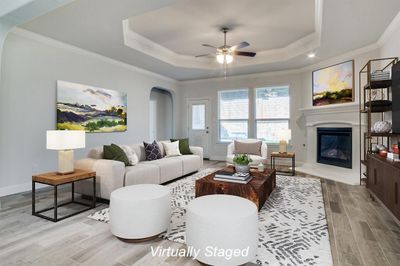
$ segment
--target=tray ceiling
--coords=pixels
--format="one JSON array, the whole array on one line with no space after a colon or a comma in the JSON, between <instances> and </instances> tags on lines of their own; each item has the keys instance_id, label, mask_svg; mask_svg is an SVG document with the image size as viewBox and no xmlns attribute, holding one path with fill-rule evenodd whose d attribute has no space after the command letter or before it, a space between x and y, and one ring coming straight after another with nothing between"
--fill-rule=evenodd
<instances>
[{"instance_id":1,"label":"tray ceiling","mask_svg":"<svg viewBox=\"0 0 400 266\"><path fill-rule=\"evenodd\" d=\"M325 59L376 43L382 34L400 10L400 1L396 0L324 0L221 0L217 1L207 0L154 0L150 1L136 0L76 0L71 3L48 13L22 25L22 28L68 44L94 52L125 63L136 66L179 80L210 78L224 75L224 70L212 59L194 58L195 54L213 52L201 46L202 42L220 46L223 40L222 34L218 32L218 27L227 25L233 27L232 32L228 33L228 44L234 44L246 40L252 45L244 50L257 52L256 58L236 58L228 69L228 75L235 75L293 69L313 64ZM316 57L311 60L305 55L311 51L316 52Z\"/></svg>"}]
</instances>

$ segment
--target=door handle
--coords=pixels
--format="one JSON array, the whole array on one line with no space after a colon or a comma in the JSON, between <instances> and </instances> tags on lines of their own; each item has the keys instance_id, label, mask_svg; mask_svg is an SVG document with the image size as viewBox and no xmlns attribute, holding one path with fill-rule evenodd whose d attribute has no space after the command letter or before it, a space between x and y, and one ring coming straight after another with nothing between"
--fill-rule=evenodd
<instances>
[{"instance_id":1,"label":"door handle","mask_svg":"<svg viewBox=\"0 0 400 266\"><path fill-rule=\"evenodd\" d=\"M210 131L206 131L207 135L209 132Z\"/></svg>"}]
</instances>

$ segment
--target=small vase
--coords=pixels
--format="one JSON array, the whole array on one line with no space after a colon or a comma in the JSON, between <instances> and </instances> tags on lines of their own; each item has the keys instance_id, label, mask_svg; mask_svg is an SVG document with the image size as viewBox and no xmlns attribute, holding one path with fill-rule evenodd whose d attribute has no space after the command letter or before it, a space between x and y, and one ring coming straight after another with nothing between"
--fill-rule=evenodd
<instances>
[{"instance_id":1,"label":"small vase","mask_svg":"<svg viewBox=\"0 0 400 266\"><path fill-rule=\"evenodd\" d=\"M235 168L236 172L241 173L249 173L250 171L250 166L248 165L243 165L235 164Z\"/></svg>"}]
</instances>

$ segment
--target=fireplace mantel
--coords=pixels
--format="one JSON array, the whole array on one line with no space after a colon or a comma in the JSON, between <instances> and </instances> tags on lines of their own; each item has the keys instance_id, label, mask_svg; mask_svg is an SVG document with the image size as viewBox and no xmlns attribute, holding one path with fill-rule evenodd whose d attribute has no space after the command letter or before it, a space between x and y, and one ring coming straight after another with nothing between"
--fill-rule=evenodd
<instances>
[{"instance_id":1,"label":"fireplace mantel","mask_svg":"<svg viewBox=\"0 0 400 266\"><path fill-rule=\"evenodd\" d=\"M318 115L330 114L335 113L357 113L358 115L359 109L359 104L355 102L351 102L353 103L340 104L326 105L324 106L310 107L299 109L305 116Z\"/></svg>"}]
</instances>

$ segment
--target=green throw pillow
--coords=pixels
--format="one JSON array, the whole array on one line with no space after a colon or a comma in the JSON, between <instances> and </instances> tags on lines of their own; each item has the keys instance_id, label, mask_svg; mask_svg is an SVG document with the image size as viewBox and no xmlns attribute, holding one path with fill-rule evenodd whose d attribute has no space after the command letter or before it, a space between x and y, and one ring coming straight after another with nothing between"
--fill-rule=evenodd
<instances>
[{"instance_id":1,"label":"green throw pillow","mask_svg":"<svg viewBox=\"0 0 400 266\"><path fill-rule=\"evenodd\" d=\"M193 154L190 149L189 146L189 140L188 138L185 138L181 139L170 139L171 142L179 141L179 149L181 154L184 155Z\"/></svg>"},{"instance_id":2,"label":"green throw pillow","mask_svg":"<svg viewBox=\"0 0 400 266\"><path fill-rule=\"evenodd\" d=\"M126 167L128 164L129 166L129 160L126 154L123 150L122 148L117 145L113 144L109 145L104 145L103 148L103 158L106 159L120 161L124 163Z\"/></svg>"}]
</instances>

